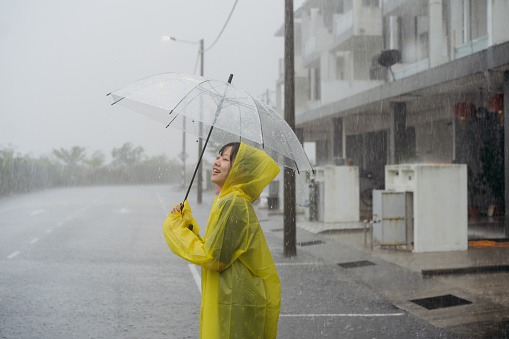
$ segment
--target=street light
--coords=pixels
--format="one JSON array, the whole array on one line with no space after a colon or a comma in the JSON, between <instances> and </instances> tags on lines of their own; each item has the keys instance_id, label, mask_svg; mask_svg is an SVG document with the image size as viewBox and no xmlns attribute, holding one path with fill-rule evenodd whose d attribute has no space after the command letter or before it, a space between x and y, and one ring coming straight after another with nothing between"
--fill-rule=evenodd
<instances>
[{"instance_id":1,"label":"street light","mask_svg":"<svg viewBox=\"0 0 509 339\"><path fill-rule=\"evenodd\" d=\"M194 44L199 44L200 66L200 76L204 76L204 39L200 39L199 41L190 41L186 40L178 39L172 36L165 35L161 37L163 41L174 41L183 43ZM202 171L202 165L200 161L197 176L198 174L198 180L197 182L198 186L198 190L197 201L200 205L202 202L202 188L203 184ZM183 144L182 159L183 163L182 180L182 186L185 187L185 155L186 157L185 148L185 131L183 131ZM201 138L199 138L198 147L198 158L200 158L201 151L203 147L203 142Z\"/></svg>"}]
</instances>

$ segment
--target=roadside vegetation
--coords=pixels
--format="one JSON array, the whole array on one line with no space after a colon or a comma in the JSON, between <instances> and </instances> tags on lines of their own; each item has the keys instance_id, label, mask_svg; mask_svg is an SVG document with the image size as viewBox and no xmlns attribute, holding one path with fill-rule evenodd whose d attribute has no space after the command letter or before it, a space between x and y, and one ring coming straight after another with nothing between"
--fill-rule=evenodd
<instances>
[{"instance_id":1,"label":"roadside vegetation","mask_svg":"<svg viewBox=\"0 0 509 339\"><path fill-rule=\"evenodd\" d=\"M0 145L0 196L18 193L25 193L50 188L72 186L144 184L170 184L180 182L181 165L178 160L169 158L165 155L149 156L145 155L142 147L135 147L129 142L111 151L111 161L106 164L106 155L99 150L88 155L85 148L77 146L67 149L62 148L53 150L49 156L34 157L30 155L21 155L11 146L5 147Z\"/></svg>"}]
</instances>

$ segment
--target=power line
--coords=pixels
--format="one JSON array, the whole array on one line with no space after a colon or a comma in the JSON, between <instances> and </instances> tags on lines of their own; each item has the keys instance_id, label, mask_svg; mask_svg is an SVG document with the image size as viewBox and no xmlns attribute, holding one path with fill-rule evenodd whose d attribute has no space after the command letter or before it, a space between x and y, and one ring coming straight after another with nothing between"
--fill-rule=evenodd
<instances>
[{"instance_id":1,"label":"power line","mask_svg":"<svg viewBox=\"0 0 509 339\"><path fill-rule=\"evenodd\" d=\"M204 52L208 51L214 46L221 36L227 25L232 15L237 4L238 0L236 0L230 13L225 23L218 36L212 44L212 45L207 48Z\"/></svg>"}]
</instances>

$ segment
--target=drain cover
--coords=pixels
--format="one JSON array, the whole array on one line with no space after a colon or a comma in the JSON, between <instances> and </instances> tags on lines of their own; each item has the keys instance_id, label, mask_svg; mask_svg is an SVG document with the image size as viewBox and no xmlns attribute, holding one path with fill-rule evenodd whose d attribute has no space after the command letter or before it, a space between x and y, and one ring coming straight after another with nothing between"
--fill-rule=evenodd
<instances>
[{"instance_id":1,"label":"drain cover","mask_svg":"<svg viewBox=\"0 0 509 339\"><path fill-rule=\"evenodd\" d=\"M347 269L350 268L364 267L367 266L375 265L374 263L366 260L362 260L362 261L349 262L345 263L339 263L338 265L342 267Z\"/></svg>"},{"instance_id":2,"label":"drain cover","mask_svg":"<svg viewBox=\"0 0 509 339\"><path fill-rule=\"evenodd\" d=\"M321 240L315 240L311 241L298 243L299 246L309 246L321 244L324 244L325 242Z\"/></svg>"},{"instance_id":3,"label":"drain cover","mask_svg":"<svg viewBox=\"0 0 509 339\"><path fill-rule=\"evenodd\" d=\"M445 295L434 297L419 299L413 300L409 300L412 302L429 310L432 310L442 308L457 306L470 304L473 303L467 300L462 299L453 295L447 294L449 295Z\"/></svg>"}]
</instances>

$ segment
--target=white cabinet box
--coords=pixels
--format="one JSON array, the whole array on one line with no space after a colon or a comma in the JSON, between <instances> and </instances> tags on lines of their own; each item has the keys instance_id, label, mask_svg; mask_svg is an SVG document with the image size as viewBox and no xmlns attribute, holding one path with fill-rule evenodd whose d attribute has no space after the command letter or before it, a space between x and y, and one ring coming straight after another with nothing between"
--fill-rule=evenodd
<instances>
[{"instance_id":1,"label":"white cabinet box","mask_svg":"<svg viewBox=\"0 0 509 339\"><path fill-rule=\"evenodd\" d=\"M357 166L324 166L315 168L316 172L316 179L319 189L318 206L319 212L319 220L325 222L358 222L360 217L359 214L359 171Z\"/></svg>"},{"instance_id":2,"label":"white cabinet box","mask_svg":"<svg viewBox=\"0 0 509 339\"><path fill-rule=\"evenodd\" d=\"M468 245L467 182L467 166L458 164L447 165L435 164L407 164L403 165L385 165L385 191L404 192L413 192L413 246L414 252L425 252L444 251L467 250Z\"/></svg>"}]
</instances>

